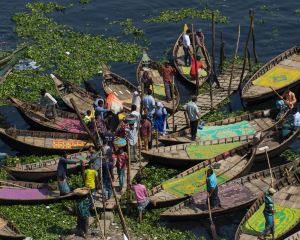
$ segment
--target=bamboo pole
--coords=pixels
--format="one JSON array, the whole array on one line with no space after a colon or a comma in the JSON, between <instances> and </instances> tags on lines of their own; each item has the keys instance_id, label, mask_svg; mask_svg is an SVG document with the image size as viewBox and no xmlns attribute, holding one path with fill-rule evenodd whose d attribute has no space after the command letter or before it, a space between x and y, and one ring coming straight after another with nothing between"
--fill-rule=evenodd
<instances>
[{"instance_id":1,"label":"bamboo pole","mask_svg":"<svg viewBox=\"0 0 300 240\"><path fill-rule=\"evenodd\" d=\"M91 191L89 191L90 198L91 198L93 203L92 206L93 204L93 209L94 209L97 221L99 225L99 227L101 234L102 239L105 239L105 235L104 234L101 230L101 224L99 216L95 205L95 201L91 193ZM104 228L105 230L105 227Z\"/></svg>"},{"instance_id":2,"label":"bamboo pole","mask_svg":"<svg viewBox=\"0 0 300 240\"><path fill-rule=\"evenodd\" d=\"M141 173L142 166L141 161L141 148L142 146L141 141L140 134L138 134L138 146L139 150L138 148L139 152L138 156L139 160L139 172Z\"/></svg>"},{"instance_id":3,"label":"bamboo pole","mask_svg":"<svg viewBox=\"0 0 300 240\"><path fill-rule=\"evenodd\" d=\"M173 131L174 132L176 131L175 126L175 89L174 91L175 87L174 75L173 74L172 83L172 111L173 109L172 115Z\"/></svg>"},{"instance_id":4,"label":"bamboo pole","mask_svg":"<svg viewBox=\"0 0 300 240\"><path fill-rule=\"evenodd\" d=\"M156 134L156 149L158 149L158 129L155 130Z\"/></svg>"},{"instance_id":5,"label":"bamboo pole","mask_svg":"<svg viewBox=\"0 0 300 240\"><path fill-rule=\"evenodd\" d=\"M97 143L93 135L92 134L89 129L84 122L79 111L75 102L72 97L70 100L70 101L79 119L81 124L84 128L88 134L92 141L96 149L99 150L98 144Z\"/></svg>"},{"instance_id":6,"label":"bamboo pole","mask_svg":"<svg viewBox=\"0 0 300 240\"><path fill-rule=\"evenodd\" d=\"M223 51L225 51L224 46L225 48L224 35L222 30L221 33L221 40L220 55L220 61L219 65L220 73L224 72L223 71L223 68L225 56L225 52Z\"/></svg>"},{"instance_id":7,"label":"bamboo pole","mask_svg":"<svg viewBox=\"0 0 300 240\"><path fill-rule=\"evenodd\" d=\"M246 59L247 49L251 35L252 31L252 27L251 29L253 18L251 17L252 13L252 10L249 10L250 21L250 25L248 34L245 45L244 52L244 58L242 71L240 79L239 89L241 86L241 84L244 76L246 65Z\"/></svg>"},{"instance_id":8,"label":"bamboo pole","mask_svg":"<svg viewBox=\"0 0 300 240\"><path fill-rule=\"evenodd\" d=\"M195 42L195 36L194 27L192 23L192 35L193 39L192 44L193 42L192 46L193 44L193 56L195 65L196 73L196 94L198 97L199 93L199 76L198 71L197 60L196 56L197 58L196 54L197 55L196 51Z\"/></svg>"},{"instance_id":9,"label":"bamboo pole","mask_svg":"<svg viewBox=\"0 0 300 240\"><path fill-rule=\"evenodd\" d=\"M125 234L128 239L129 240L130 240L130 238L126 224L122 211L120 206L119 201L116 194L115 190L113 186L113 183L111 174L108 168L107 169L108 174L111 184L112 190L116 203L117 207L121 222L121 224L123 228L123 230Z\"/></svg>"},{"instance_id":10,"label":"bamboo pole","mask_svg":"<svg viewBox=\"0 0 300 240\"><path fill-rule=\"evenodd\" d=\"M216 76L215 75L215 16L213 11L212 14L212 75L210 77L210 98L211 106L211 110L213 110L213 97L212 88L213 80L214 82Z\"/></svg>"},{"instance_id":11,"label":"bamboo pole","mask_svg":"<svg viewBox=\"0 0 300 240\"><path fill-rule=\"evenodd\" d=\"M249 70L251 73L252 69L251 58L249 49L247 46L247 57Z\"/></svg>"},{"instance_id":12,"label":"bamboo pole","mask_svg":"<svg viewBox=\"0 0 300 240\"><path fill-rule=\"evenodd\" d=\"M234 66L235 68L235 63L237 56L239 46L240 36L240 25L238 25L237 30L237 39L234 53L232 65L231 69L231 73L230 78L228 90L228 97L230 96L231 92L231 88L233 76Z\"/></svg>"},{"instance_id":13,"label":"bamboo pole","mask_svg":"<svg viewBox=\"0 0 300 240\"><path fill-rule=\"evenodd\" d=\"M127 190L130 190L131 178L131 158L130 145L128 140L127 145L128 157L128 161L127 176Z\"/></svg>"},{"instance_id":14,"label":"bamboo pole","mask_svg":"<svg viewBox=\"0 0 300 240\"><path fill-rule=\"evenodd\" d=\"M218 238L216 231L216 228L214 223L213 220L211 211L210 202L209 195L207 199L208 205L209 214L210 220L210 228L212 236L212 238L213 240L217 240Z\"/></svg>"},{"instance_id":15,"label":"bamboo pole","mask_svg":"<svg viewBox=\"0 0 300 240\"><path fill-rule=\"evenodd\" d=\"M258 62L258 59L256 49L256 41L254 27L254 18L255 12L256 11L252 10L252 27L251 25L252 31L251 29L252 33L252 39L253 47L254 61L257 65Z\"/></svg>"}]
</instances>

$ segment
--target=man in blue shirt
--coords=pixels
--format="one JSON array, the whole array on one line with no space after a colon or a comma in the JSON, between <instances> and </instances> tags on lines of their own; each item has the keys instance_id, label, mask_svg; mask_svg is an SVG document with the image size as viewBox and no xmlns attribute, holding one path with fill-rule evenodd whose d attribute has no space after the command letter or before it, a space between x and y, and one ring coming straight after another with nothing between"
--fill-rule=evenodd
<instances>
[{"instance_id":1,"label":"man in blue shirt","mask_svg":"<svg viewBox=\"0 0 300 240\"><path fill-rule=\"evenodd\" d=\"M104 119L107 113L111 111L109 110L104 108L104 102L101 98L99 101L98 99L98 105L95 110L96 112L96 116L102 118L100 119Z\"/></svg>"},{"instance_id":2,"label":"man in blue shirt","mask_svg":"<svg viewBox=\"0 0 300 240\"><path fill-rule=\"evenodd\" d=\"M67 165L70 164L76 164L79 162L75 160L68 159L68 155L66 152L59 160L57 170L57 177L60 194L63 195L67 194L70 192L70 188L67 182ZM82 161L80 161L80 164L82 164Z\"/></svg>"},{"instance_id":3,"label":"man in blue shirt","mask_svg":"<svg viewBox=\"0 0 300 240\"><path fill-rule=\"evenodd\" d=\"M195 96L193 96L191 101L186 105L185 104L185 108L189 121L190 121L191 135L191 140L194 141L196 140L197 129L198 127L198 122L200 118L200 112L198 106L196 105L197 99L197 97Z\"/></svg>"},{"instance_id":4,"label":"man in blue shirt","mask_svg":"<svg viewBox=\"0 0 300 240\"><path fill-rule=\"evenodd\" d=\"M211 168L210 167L207 171L207 177L206 182L208 195L210 202L211 208L221 207L220 202L219 195L218 197L218 192L217 179L215 174Z\"/></svg>"},{"instance_id":5,"label":"man in blue shirt","mask_svg":"<svg viewBox=\"0 0 300 240\"><path fill-rule=\"evenodd\" d=\"M273 188L270 188L265 194L264 199L265 203L265 207L263 212L265 219L266 223L265 224L265 229L261 234L259 237L259 239L265 239L265 236L270 234L274 234L274 215L276 211L275 211L274 207L273 196L276 192L277 191Z\"/></svg>"},{"instance_id":6,"label":"man in blue shirt","mask_svg":"<svg viewBox=\"0 0 300 240\"><path fill-rule=\"evenodd\" d=\"M147 108L148 110L148 114L151 119L151 123L152 121L153 116L155 109L156 105L155 104L155 100L152 95L152 90L150 89L149 88L146 96L145 96L143 100L143 104L144 108Z\"/></svg>"}]
</instances>

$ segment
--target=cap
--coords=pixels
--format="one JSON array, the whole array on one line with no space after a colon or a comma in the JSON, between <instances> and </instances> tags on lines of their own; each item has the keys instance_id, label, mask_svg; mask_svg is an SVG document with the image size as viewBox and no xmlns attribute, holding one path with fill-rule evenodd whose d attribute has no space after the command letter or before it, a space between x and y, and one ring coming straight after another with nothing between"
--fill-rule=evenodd
<instances>
[{"instance_id":1,"label":"cap","mask_svg":"<svg viewBox=\"0 0 300 240\"><path fill-rule=\"evenodd\" d=\"M271 194L277 193L275 192L277 191L273 188L269 188L268 192Z\"/></svg>"}]
</instances>

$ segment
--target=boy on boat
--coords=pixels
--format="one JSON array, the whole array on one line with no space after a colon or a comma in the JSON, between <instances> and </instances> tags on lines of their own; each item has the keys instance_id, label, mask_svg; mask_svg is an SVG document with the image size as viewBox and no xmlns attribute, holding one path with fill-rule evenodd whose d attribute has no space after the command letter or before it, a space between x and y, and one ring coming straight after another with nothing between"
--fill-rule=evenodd
<instances>
[{"instance_id":1,"label":"boy on boat","mask_svg":"<svg viewBox=\"0 0 300 240\"><path fill-rule=\"evenodd\" d=\"M152 126L151 122L147 119L147 115L145 113L142 117L140 128L140 136L142 144L143 145L145 150L148 151L149 147L149 142L151 142L152 136Z\"/></svg>"},{"instance_id":2,"label":"boy on boat","mask_svg":"<svg viewBox=\"0 0 300 240\"><path fill-rule=\"evenodd\" d=\"M260 240L264 240L267 235L274 234L274 215L276 212L274 206L273 200L273 196L276 192L277 191L273 188L269 188L268 192L266 192L264 197L265 207L263 212L266 223L265 224L265 228L264 230L258 238Z\"/></svg>"},{"instance_id":3,"label":"boy on boat","mask_svg":"<svg viewBox=\"0 0 300 240\"><path fill-rule=\"evenodd\" d=\"M139 222L141 223L143 219L143 212L149 204L150 202L147 191L146 187L142 184L141 183L142 179L139 175L136 179L137 184L136 184L130 187L133 191L134 192L137 203L137 206L139 214Z\"/></svg>"},{"instance_id":4,"label":"boy on boat","mask_svg":"<svg viewBox=\"0 0 300 240\"><path fill-rule=\"evenodd\" d=\"M191 45L190 37L191 31L190 29L187 29L185 33L183 35L183 42L182 40L183 45L184 57L185 66L190 66L191 64L191 55L190 51Z\"/></svg>"}]
</instances>

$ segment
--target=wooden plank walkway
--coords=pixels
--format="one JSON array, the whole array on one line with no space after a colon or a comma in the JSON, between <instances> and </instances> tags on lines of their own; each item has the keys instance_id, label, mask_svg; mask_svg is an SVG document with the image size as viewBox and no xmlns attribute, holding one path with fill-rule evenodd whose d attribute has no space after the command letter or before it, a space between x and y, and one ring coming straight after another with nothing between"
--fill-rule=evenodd
<instances>
[{"instance_id":1,"label":"wooden plank walkway","mask_svg":"<svg viewBox=\"0 0 300 240\"><path fill-rule=\"evenodd\" d=\"M122 194L126 192L127 184L127 170L126 168L125 177L125 182L123 187L122 192L119 192L119 182L116 168L114 168L114 177L115 181L113 182L113 186L116 191L117 197L120 201ZM139 161L131 164L131 180L136 176L139 171L140 165ZM107 210L111 210L115 208L116 207L116 203L114 198L113 195L112 196L105 204ZM103 208L102 199L102 192L98 193L97 194L97 198L95 204L96 208L100 208L101 209ZM142 159L141 166L143 169L148 163L149 162Z\"/></svg>"},{"instance_id":2,"label":"wooden plank walkway","mask_svg":"<svg viewBox=\"0 0 300 240\"><path fill-rule=\"evenodd\" d=\"M231 66L218 76L219 83L220 81L221 88L218 89L214 88L213 91L213 107L215 108L222 102L226 99L228 95L228 91L229 83L231 75ZM211 103L210 100L210 91L198 95L197 100L197 106L199 107L201 116L202 116L210 112ZM242 71L242 65L236 65L233 72L233 76L230 95L237 90L240 82L240 78ZM175 113L175 126L177 126L177 131L181 130L187 126L186 117L184 111L179 111ZM173 121L171 116L168 120L169 127L170 131L173 131ZM248 70L246 69L244 76L248 75Z\"/></svg>"}]
</instances>

